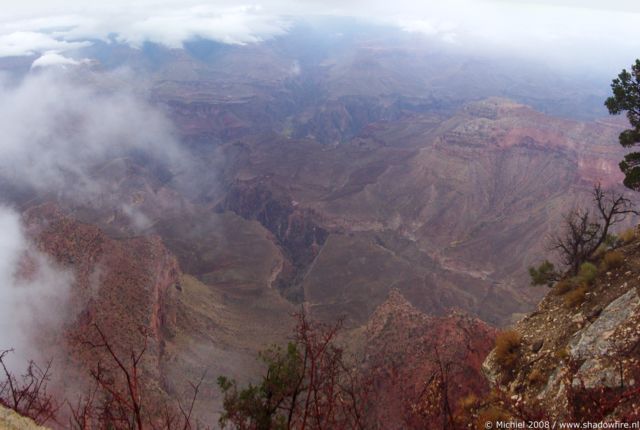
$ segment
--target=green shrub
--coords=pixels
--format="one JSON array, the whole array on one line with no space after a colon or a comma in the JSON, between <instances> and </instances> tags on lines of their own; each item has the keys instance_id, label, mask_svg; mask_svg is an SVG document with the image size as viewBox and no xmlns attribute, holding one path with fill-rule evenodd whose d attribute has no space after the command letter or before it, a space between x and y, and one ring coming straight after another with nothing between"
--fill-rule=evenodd
<instances>
[{"instance_id":1,"label":"green shrub","mask_svg":"<svg viewBox=\"0 0 640 430\"><path fill-rule=\"evenodd\" d=\"M611 248L617 246L615 245L619 242L619 238L616 235L612 234L607 234L606 238L605 236L604 244L607 248Z\"/></svg>"},{"instance_id":2,"label":"green shrub","mask_svg":"<svg viewBox=\"0 0 640 430\"><path fill-rule=\"evenodd\" d=\"M558 279L559 275L555 268L554 264L545 259L538 267L529 267L529 273L531 280L531 285L546 285L550 288L557 279Z\"/></svg>"},{"instance_id":3,"label":"green shrub","mask_svg":"<svg viewBox=\"0 0 640 430\"><path fill-rule=\"evenodd\" d=\"M601 244L594 252L592 255L592 258L599 259L601 259L607 251L607 247L605 244Z\"/></svg>"},{"instance_id":4,"label":"green shrub","mask_svg":"<svg viewBox=\"0 0 640 430\"><path fill-rule=\"evenodd\" d=\"M586 285L591 285L597 276L598 272L597 268L593 263L586 262L581 265L579 270L578 277L579 281L588 284Z\"/></svg>"},{"instance_id":5,"label":"green shrub","mask_svg":"<svg viewBox=\"0 0 640 430\"><path fill-rule=\"evenodd\" d=\"M624 255L619 251L608 251L604 256L602 262L602 267L603 271L609 270L621 267L624 262Z\"/></svg>"}]
</instances>

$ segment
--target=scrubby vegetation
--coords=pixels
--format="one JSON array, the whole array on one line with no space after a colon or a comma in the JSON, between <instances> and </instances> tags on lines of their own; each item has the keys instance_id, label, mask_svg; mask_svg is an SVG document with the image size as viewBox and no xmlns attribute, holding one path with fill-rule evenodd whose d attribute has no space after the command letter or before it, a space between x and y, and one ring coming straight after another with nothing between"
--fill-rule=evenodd
<instances>
[{"instance_id":1,"label":"scrubby vegetation","mask_svg":"<svg viewBox=\"0 0 640 430\"><path fill-rule=\"evenodd\" d=\"M566 278L561 280L555 284L553 288L552 293L557 296L561 296L565 294L573 289L577 286L575 278Z\"/></svg>"},{"instance_id":2,"label":"scrubby vegetation","mask_svg":"<svg viewBox=\"0 0 640 430\"><path fill-rule=\"evenodd\" d=\"M548 260L544 260L538 267L529 267L529 273L531 280L531 285L545 285L549 287L552 287L554 283L559 279L560 275L556 270L555 265Z\"/></svg>"},{"instance_id":3,"label":"scrubby vegetation","mask_svg":"<svg viewBox=\"0 0 640 430\"><path fill-rule=\"evenodd\" d=\"M529 270L533 285L545 284L553 287L552 293L557 296L564 296L564 304L569 307L574 306L582 302L590 285L594 282L598 274L598 269L595 264L588 262L582 263L576 276L568 277L559 280L554 285L553 281L558 279L560 275L555 270L553 265L546 260L537 268L530 268Z\"/></svg>"},{"instance_id":4,"label":"scrubby vegetation","mask_svg":"<svg viewBox=\"0 0 640 430\"><path fill-rule=\"evenodd\" d=\"M223 396L223 407L218 424L222 427L237 430L288 429L304 429L360 430L380 428L384 423L385 405L381 415L370 413L380 405L380 379L398 376L397 369L374 361L364 365L345 353L337 340L341 324L325 325L309 321L303 312L296 315L297 325L290 342L282 346L272 346L259 355L264 367L263 376L255 382L242 386L232 379L222 376L217 381ZM147 331L140 330L140 347L136 350L122 351L95 325L95 336L84 343L88 348L100 353L101 359L87 363L93 384L81 397L71 401L61 400L48 404L53 397L46 391L47 373L35 373L34 384L24 385L44 388L27 391L34 394L27 400L47 405L44 409L16 408L9 400L24 391L18 379L7 370L6 379L0 378L0 389L4 397L0 404L55 428L82 430L100 429L119 430L180 430L218 428L198 422L194 415L194 409L204 377L190 384L192 391L176 402L153 396L160 394L142 364L147 350ZM405 428L462 429L475 420L482 403L475 395L469 395L462 401L457 396L459 382L467 370L460 356L441 353L435 349L432 366L417 381L412 374L398 379L402 387L399 410L393 410ZM473 347L470 337L466 337L465 353ZM47 411L48 416L39 415L41 410ZM0 366L4 356L0 354Z\"/></svg>"},{"instance_id":5,"label":"scrubby vegetation","mask_svg":"<svg viewBox=\"0 0 640 430\"><path fill-rule=\"evenodd\" d=\"M618 238L623 244L627 244L633 241L637 236L637 229L635 228L629 228L620 233L620 234Z\"/></svg>"},{"instance_id":6,"label":"scrubby vegetation","mask_svg":"<svg viewBox=\"0 0 640 430\"><path fill-rule=\"evenodd\" d=\"M26 370L22 376L18 377L11 372L6 363L7 356L13 351L10 350L0 351L0 398L0 405L8 408L23 416L29 417L37 424L43 424L54 418L62 405L55 398L48 388L50 377L51 362L40 368L34 361L29 362Z\"/></svg>"},{"instance_id":7,"label":"scrubby vegetation","mask_svg":"<svg viewBox=\"0 0 640 430\"><path fill-rule=\"evenodd\" d=\"M631 200L621 193L603 190L600 184L596 184L593 189L592 194L594 206L593 210L576 208L569 212L564 218L563 225L560 231L551 236L549 243L549 249L555 252L565 269L556 269L554 264L547 260L543 261L538 267L530 267L529 272L532 284L552 286L557 281L567 277L577 276L589 284L597 274L593 262L609 249L615 247L619 241L610 231L613 226L622 222L628 214L639 214L633 207ZM630 233L625 233L625 238L630 237ZM583 266L586 262L590 266Z\"/></svg>"},{"instance_id":8,"label":"scrubby vegetation","mask_svg":"<svg viewBox=\"0 0 640 430\"><path fill-rule=\"evenodd\" d=\"M592 215L592 211L585 209L574 209L565 216L561 232L551 235L549 249L556 253L563 265L559 270L550 260L545 260L537 267L529 267L529 273L532 285L546 285L553 288L551 293L556 296L562 296L563 305L568 308L574 308L583 303L591 286L595 281L599 273L620 267L624 261L624 255L616 248L636 238L636 229L627 229L617 237L611 233L611 227L622 222L628 214L638 214L630 200L622 194L612 191L604 191L598 183L593 189L592 195L596 216Z\"/></svg>"},{"instance_id":9,"label":"scrubby vegetation","mask_svg":"<svg viewBox=\"0 0 640 430\"><path fill-rule=\"evenodd\" d=\"M614 250L606 253L603 258L601 264L602 270L605 271L621 267L624 262L624 255L619 251Z\"/></svg>"},{"instance_id":10,"label":"scrubby vegetation","mask_svg":"<svg viewBox=\"0 0 640 430\"><path fill-rule=\"evenodd\" d=\"M589 262L584 262L580 267L579 272L577 278L581 284L591 285L594 281L598 275L598 271L597 267L593 264Z\"/></svg>"},{"instance_id":11,"label":"scrubby vegetation","mask_svg":"<svg viewBox=\"0 0 640 430\"><path fill-rule=\"evenodd\" d=\"M522 342L522 337L516 330L507 330L498 334L496 339L494 352L496 361L504 370L512 370L520 356L520 349Z\"/></svg>"},{"instance_id":12,"label":"scrubby vegetation","mask_svg":"<svg viewBox=\"0 0 640 430\"><path fill-rule=\"evenodd\" d=\"M342 349L336 344L336 336L340 325L328 326L310 323L303 313L297 315L297 325L294 339L284 348L274 346L260 355L266 367L266 372L257 385L250 384L244 388L239 388L236 382L225 377L220 377L218 383L224 395L224 411L220 418L220 426L241 429L285 429L296 428L359 429L365 427L365 414L364 409L371 387L346 361Z\"/></svg>"},{"instance_id":13,"label":"scrubby vegetation","mask_svg":"<svg viewBox=\"0 0 640 430\"><path fill-rule=\"evenodd\" d=\"M581 304L584 300L586 296L588 289L586 284L579 284L578 286L572 289L563 295L563 302L565 306L569 308L573 308Z\"/></svg>"},{"instance_id":14,"label":"scrubby vegetation","mask_svg":"<svg viewBox=\"0 0 640 430\"><path fill-rule=\"evenodd\" d=\"M581 265L578 273L576 276L565 278L556 283L552 291L554 295L563 297L563 302L565 306L570 308L578 305L583 302L589 288L597 278L599 271L595 264L588 262L586 262Z\"/></svg>"},{"instance_id":15,"label":"scrubby vegetation","mask_svg":"<svg viewBox=\"0 0 640 430\"><path fill-rule=\"evenodd\" d=\"M87 363L93 386L74 400L60 399L49 390L48 386L51 376L49 363L42 369L31 361L23 377L17 377L6 365L6 356L10 351L0 352L0 404L37 423L67 430L85 430L98 429L121 430L169 430L180 429L185 430L193 428L207 429L192 416L202 380L190 384L193 391L184 401L170 402L163 401L155 397L154 389L147 386L149 381L142 368L141 363L146 352L148 335L145 329L140 330L140 346L139 350L119 351L98 326L95 326L97 336L95 341L87 339L85 343L89 349L96 349L104 353L105 360L96 359L96 363Z\"/></svg>"}]
</instances>

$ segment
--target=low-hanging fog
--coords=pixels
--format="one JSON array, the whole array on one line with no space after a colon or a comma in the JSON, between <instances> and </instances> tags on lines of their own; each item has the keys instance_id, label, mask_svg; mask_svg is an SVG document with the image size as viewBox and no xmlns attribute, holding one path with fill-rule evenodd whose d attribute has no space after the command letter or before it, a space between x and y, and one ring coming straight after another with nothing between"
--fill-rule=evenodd
<instances>
[{"instance_id":1,"label":"low-hanging fog","mask_svg":"<svg viewBox=\"0 0 640 430\"><path fill-rule=\"evenodd\" d=\"M11 348L15 351L7 357L9 366L23 366L27 360L38 358L37 333L55 333L65 321L69 288L73 279L73 275L53 262L45 255L37 250L28 238L19 215L14 209L0 205L0 234L2 238L0 242L0 352Z\"/></svg>"},{"instance_id":2,"label":"low-hanging fog","mask_svg":"<svg viewBox=\"0 0 640 430\"><path fill-rule=\"evenodd\" d=\"M48 70L41 73L30 74L17 85L6 82L0 88L0 127L3 131L3 137L0 143L0 177L13 184L28 186L41 191L66 194L79 198L88 193L98 192L100 187L91 176L91 168L103 160L125 155L134 151L140 151L166 161L175 159L180 155L170 123L160 112L152 108L126 86L116 91L102 90L95 85L73 82L69 75L55 70Z\"/></svg>"},{"instance_id":3,"label":"low-hanging fog","mask_svg":"<svg viewBox=\"0 0 640 430\"><path fill-rule=\"evenodd\" d=\"M170 123L160 111L152 107L129 86L113 91L96 82L81 84L63 71L47 70L31 73L18 83L5 79L0 87L0 129L4 131L0 144L0 180L4 190L18 189L31 191L31 195L48 195L79 202L87 201L109 191L92 172L102 161L141 153L166 165L180 159L181 155ZM37 250L19 213L6 194L0 197L0 325L0 351L11 348L16 349L12 359L23 364L26 359L37 357L33 334L44 327L53 332L68 318L67 293L73 281L73 274L59 266ZM123 203L121 209L134 228L145 223L145 214Z\"/></svg>"}]
</instances>

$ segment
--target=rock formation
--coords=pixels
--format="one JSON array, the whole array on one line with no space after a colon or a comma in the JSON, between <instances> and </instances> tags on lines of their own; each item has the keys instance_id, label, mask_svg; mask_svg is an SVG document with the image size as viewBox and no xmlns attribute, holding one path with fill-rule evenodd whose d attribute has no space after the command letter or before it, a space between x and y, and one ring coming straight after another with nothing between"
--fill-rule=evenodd
<instances>
[{"instance_id":1,"label":"rock formation","mask_svg":"<svg viewBox=\"0 0 640 430\"><path fill-rule=\"evenodd\" d=\"M640 374L640 300L638 296L637 285L640 278L640 243L635 240L620 249L624 259L618 267L602 267L596 281L575 300L567 300L572 291L553 290L542 300L537 310L524 318L515 325L515 330L522 335L522 343L518 346L518 360L506 369L494 350L488 357L482 368L494 387L505 393L505 397L514 400L506 408L540 414L559 420L573 421L628 420L638 416L638 398L640 391L637 386Z\"/></svg>"}]
</instances>

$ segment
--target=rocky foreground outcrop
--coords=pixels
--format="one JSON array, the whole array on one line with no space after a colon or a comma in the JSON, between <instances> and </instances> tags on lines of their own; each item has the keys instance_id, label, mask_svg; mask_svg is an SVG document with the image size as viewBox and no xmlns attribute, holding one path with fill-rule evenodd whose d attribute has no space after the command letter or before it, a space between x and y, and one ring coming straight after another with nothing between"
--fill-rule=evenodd
<instances>
[{"instance_id":1,"label":"rocky foreground outcrop","mask_svg":"<svg viewBox=\"0 0 640 430\"><path fill-rule=\"evenodd\" d=\"M557 286L552 289L536 310L515 325L515 329L521 337L521 343L513 348L518 359L506 364L503 356L495 350L489 355L483 365L484 372L494 387L503 394L501 407L515 415L543 416L564 420L602 420L627 419L638 416L640 392L640 299L638 292L640 281L640 242L635 241L617 250L622 257L615 267L606 267L601 263L598 276L586 291L571 290L564 292Z\"/></svg>"},{"instance_id":2,"label":"rocky foreground outcrop","mask_svg":"<svg viewBox=\"0 0 640 430\"><path fill-rule=\"evenodd\" d=\"M0 429L5 430L46 430L46 428L36 424L31 420L27 418L23 417L11 410L7 409L0 405Z\"/></svg>"},{"instance_id":3,"label":"rocky foreground outcrop","mask_svg":"<svg viewBox=\"0 0 640 430\"><path fill-rule=\"evenodd\" d=\"M496 330L479 320L455 311L444 317L435 317L424 314L409 303L398 290L392 290L388 298L374 313L365 328L366 347L364 348L365 366L371 369L377 377L374 386L374 408L368 413L375 416L377 422L384 423L385 429L418 429L432 426L439 427L440 421L448 419L444 405L452 411L458 410L461 400L470 396L481 396L488 393L489 387L481 372L482 361L493 346Z\"/></svg>"}]
</instances>

